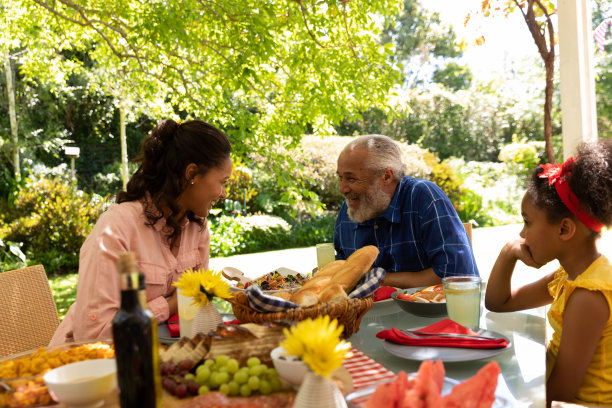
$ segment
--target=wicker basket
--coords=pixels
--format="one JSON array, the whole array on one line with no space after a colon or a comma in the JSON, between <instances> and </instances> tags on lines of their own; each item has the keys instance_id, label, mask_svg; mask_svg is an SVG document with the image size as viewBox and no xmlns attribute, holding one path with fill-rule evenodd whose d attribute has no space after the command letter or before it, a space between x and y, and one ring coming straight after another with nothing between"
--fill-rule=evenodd
<instances>
[{"instance_id":1,"label":"wicker basket","mask_svg":"<svg viewBox=\"0 0 612 408\"><path fill-rule=\"evenodd\" d=\"M327 315L338 320L344 327L342 338L347 339L353 334L359 331L360 322L365 313L373 306L373 295L362 299L349 299L340 303L327 303L319 304L306 308L301 308L289 309L284 311L263 313L252 309L249 305L247 296L245 292L234 293L233 298L229 300L232 305L234 315L240 322L247 323L259 323L270 322L278 320L300 321L309 318L315 318L321 315Z\"/></svg>"}]
</instances>

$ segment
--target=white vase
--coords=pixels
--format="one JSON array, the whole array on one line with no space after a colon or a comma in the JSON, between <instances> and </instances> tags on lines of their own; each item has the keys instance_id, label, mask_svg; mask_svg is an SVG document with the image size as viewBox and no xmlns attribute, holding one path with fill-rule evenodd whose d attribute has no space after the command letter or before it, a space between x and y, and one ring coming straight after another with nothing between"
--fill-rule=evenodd
<instances>
[{"instance_id":1,"label":"white vase","mask_svg":"<svg viewBox=\"0 0 612 408\"><path fill-rule=\"evenodd\" d=\"M334 381L325 379L321 376L309 371L299 389L293 407L296 408L346 408L347 404L342 393Z\"/></svg>"},{"instance_id":2,"label":"white vase","mask_svg":"<svg viewBox=\"0 0 612 408\"><path fill-rule=\"evenodd\" d=\"M219 324L222 324L222 317L218 311L210 301L207 305L198 309L193 319L192 324L192 330L191 334L192 338L199 333L208 334L211 330L215 330Z\"/></svg>"}]
</instances>

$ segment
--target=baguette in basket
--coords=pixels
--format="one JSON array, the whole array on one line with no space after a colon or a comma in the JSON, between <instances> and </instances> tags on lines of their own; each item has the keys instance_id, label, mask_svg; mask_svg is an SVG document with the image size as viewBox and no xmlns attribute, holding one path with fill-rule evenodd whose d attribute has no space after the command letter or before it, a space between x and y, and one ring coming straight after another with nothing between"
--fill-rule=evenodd
<instances>
[{"instance_id":1,"label":"baguette in basket","mask_svg":"<svg viewBox=\"0 0 612 408\"><path fill-rule=\"evenodd\" d=\"M359 281L370 269L379 253L378 248L370 245L361 248L349 256L346 261L340 260L332 262L323 268L310 280L305 283L302 288L292 294L291 301L297 304L301 307L310 307L320 302L337 301L343 301L347 299L347 294L351 292Z\"/></svg>"}]
</instances>

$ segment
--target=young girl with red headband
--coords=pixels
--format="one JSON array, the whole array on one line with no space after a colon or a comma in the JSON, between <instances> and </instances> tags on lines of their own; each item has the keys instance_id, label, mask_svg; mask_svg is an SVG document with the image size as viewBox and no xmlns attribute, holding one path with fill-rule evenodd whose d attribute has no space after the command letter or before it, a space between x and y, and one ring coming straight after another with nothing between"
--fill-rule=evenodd
<instances>
[{"instance_id":1,"label":"young girl with red headband","mask_svg":"<svg viewBox=\"0 0 612 408\"><path fill-rule=\"evenodd\" d=\"M596 243L601 234L602 227L612 225L612 143L601 141L597 143L582 146L577 157L568 159L565 163L540 165L533 173L521 205L524 226L519 238L506 244L501 251L488 279L485 303L487 309L497 312L517 311L551 304L548 314L549 323L555 332L547 349L547 370L546 397L548 406L555 400L597 405L612 405L612 266L609 260L598 251ZM559 261L560 268L537 281L516 289L511 289L511 279L517 260L537 269L555 259Z\"/></svg>"}]
</instances>

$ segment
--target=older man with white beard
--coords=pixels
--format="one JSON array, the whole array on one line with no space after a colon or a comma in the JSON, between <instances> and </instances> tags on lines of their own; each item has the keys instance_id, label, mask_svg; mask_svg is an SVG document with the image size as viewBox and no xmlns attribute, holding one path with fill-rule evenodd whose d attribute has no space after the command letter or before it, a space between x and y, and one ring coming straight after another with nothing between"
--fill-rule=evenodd
<instances>
[{"instance_id":1,"label":"older man with white beard","mask_svg":"<svg viewBox=\"0 0 612 408\"><path fill-rule=\"evenodd\" d=\"M405 176L401 150L398 144L388 137L380 135L367 135L354 139L343 149L338 158L337 171L339 178L340 191L346 198L336 220L334 238L337 259L345 259L358 249L367 245L377 245L380 253L373 266L384 268L387 272L382 285L405 288L428 286L440 283L442 277L454 275L479 275L468 235L452 204L444 192L434 183L426 180Z\"/></svg>"}]
</instances>

